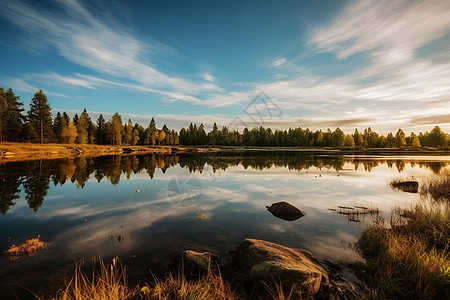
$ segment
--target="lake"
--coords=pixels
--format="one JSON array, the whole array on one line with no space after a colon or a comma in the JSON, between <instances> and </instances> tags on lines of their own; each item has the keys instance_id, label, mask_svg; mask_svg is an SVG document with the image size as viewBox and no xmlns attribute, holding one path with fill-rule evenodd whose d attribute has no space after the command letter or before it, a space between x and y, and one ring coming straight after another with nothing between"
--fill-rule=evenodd
<instances>
[{"instance_id":1,"label":"lake","mask_svg":"<svg viewBox=\"0 0 450 300\"><path fill-rule=\"evenodd\" d=\"M297 248L304 248L323 259L359 258L351 246L358 234L375 218L389 218L389 212L396 206L407 207L420 200L418 194L395 191L388 185L392 179L418 179L450 166L450 156L347 156L322 153L245 151L205 154L107 156L103 157L14 162L6 163L0 166L0 258L0 294L5 298L14 296L27 297L26 288L38 294L52 294L70 278L74 269L74 261L83 258L87 264L100 255L107 261L117 254L126 266L130 284L152 279L151 271L158 275L163 273L169 259L182 250L210 251L230 261L232 252L244 238L258 238ZM47 249L32 257L24 257L13 261L2 251L39 235L42 241L51 243ZM284 200L307 212L306 216L294 221L279 219L266 210L266 206ZM350 211L348 207L361 207L379 211L379 213L358 215L340 214L331 209Z\"/></svg>"}]
</instances>

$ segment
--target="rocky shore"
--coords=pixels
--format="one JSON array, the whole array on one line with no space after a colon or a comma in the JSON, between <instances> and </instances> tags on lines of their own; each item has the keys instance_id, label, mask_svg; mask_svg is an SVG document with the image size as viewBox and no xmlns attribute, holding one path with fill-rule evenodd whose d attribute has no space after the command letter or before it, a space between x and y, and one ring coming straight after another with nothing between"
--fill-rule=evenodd
<instances>
[{"instance_id":1,"label":"rocky shore","mask_svg":"<svg viewBox=\"0 0 450 300\"><path fill-rule=\"evenodd\" d=\"M291 299L358 299L363 292L355 277L353 281L347 280L349 270L330 262L317 259L309 252L305 250L292 248L271 242L257 239L245 239L233 253L232 263L225 264L221 257L208 252L201 253L189 250L181 252L169 262L169 272L182 272L188 279L193 280L199 279L211 272L221 276L232 285L238 297L246 299L273 299L273 294L282 291L287 294L291 294Z\"/></svg>"}]
</instances>

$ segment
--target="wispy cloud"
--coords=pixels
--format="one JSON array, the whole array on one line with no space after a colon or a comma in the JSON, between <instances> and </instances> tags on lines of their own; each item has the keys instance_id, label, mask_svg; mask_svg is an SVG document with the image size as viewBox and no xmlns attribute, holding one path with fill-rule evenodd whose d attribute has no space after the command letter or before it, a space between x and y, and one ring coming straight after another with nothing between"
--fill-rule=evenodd
<instances>
[{"instance_id":1,"label":"wispy cloud","mask_svg":"<svg viewBox=\"0 0 450 300\"><path fill-rule=\"evenodd\" d=\"M203 77L206 81L213 82L215 81L215 77L210 74L211 73L205 73L204 72Z\"/></svg>"},{"instance_id":2,"label":"wispy cloud","mask_svg":"<svg viewBox=\"0 0 450 300\"><path fill-rule=\"evenodd\" d=\"M432 1L388 0L365 0L361 1L351 1L332 23L316 30L310 42L316 45L319 50L336 53L339 58L346 58L356 53L375 50L370 55L382 59L386 59L385 63L390 64L394 62L412 58L415 50L421 46L446 34L450 28L450 2L445 0Z\"/></svg>"},{"instance_id":3,"label":"wispy cloud","mask_svg":"<svg viewBox=\"0 0 450 300\"><path fill-rule=\"evenodd\" d=\"M3 17L21 28L28 34L27 38L29 43L40 48L48 47L56 50L61 56L74 63L111 77L116 80L97 80L95 84L110 84L116 81L121 87L136 88L143 92L156 93L178 100L193 102L199 101L196 95L206 92L218 92L223 91L212 82L214 78L209 75L207 84L201 84L182 78L166 74L158 70L149 58L151 52L155 50L152 46L139 40L131 31L126 28L107 23L95 16L80 2L76 0L55 3L59 10L39 10L30 4L16 0L8 0L3 3L1 13ZM54 73L33 74L42 81L52 77L58 83L91 89L95 88L94 84L81 79L82 75L62 75Z\"/></svg>"}]
</instances>

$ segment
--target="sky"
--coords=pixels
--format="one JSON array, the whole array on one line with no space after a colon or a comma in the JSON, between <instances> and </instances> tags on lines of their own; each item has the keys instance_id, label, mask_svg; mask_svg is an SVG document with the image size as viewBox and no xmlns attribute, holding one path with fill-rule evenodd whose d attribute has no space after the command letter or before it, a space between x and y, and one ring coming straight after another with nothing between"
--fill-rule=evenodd
<instances>
[{"instance_id":1,"label":"sky","mask_svg":"<svg viewBox=\"0 0 450 300\"><path fill-rule=\"evenodd\" d=\"M220 126L241 130L245 127L264 126L281 129L300 127L316 130L339 127L347 132L368 127L380 133L395 132L399 127L408 132L430 131L436 124L449 133L450 129L450 1L378 0L339 1L333 0L303 1L129 1L113 0L101 1L64 0L44 1L3 0L0 15L0 86L14 89L28 111L31 98L40 88L46 93L54 114L65 111L72 116L86 108L94 122L101 112L107 120L117 111L125 122L129 119L146 127L153 116L160 128L163 124L178 130L191 122L202 123L209 131L214 121Z\"/></svg>"}]
</instances>

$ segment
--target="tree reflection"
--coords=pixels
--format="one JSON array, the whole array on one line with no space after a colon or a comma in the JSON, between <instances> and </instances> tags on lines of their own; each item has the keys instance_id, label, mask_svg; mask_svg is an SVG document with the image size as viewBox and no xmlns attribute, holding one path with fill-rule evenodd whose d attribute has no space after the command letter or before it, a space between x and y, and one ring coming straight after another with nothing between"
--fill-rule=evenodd
<instances>
[{"instance_id":1,"label":"tree reflection","mask_svg":"<svg viewBox=\"0 0 450 300\"><path fill-rule=\"evenodd\" d=\"M450 163L444 161L438 162L430 162L406 159L372 158L367 157L327 156L315 156L310 154L298 152L248 152L229 152L202 154L180 154L124 155L106 156L93 158L83 157L72 159L67 159L15 162L5 164L0 166L0 212L4 215L19 197L21 184L26 194L25 198L32 210L36 212L41 206L49 188L50 180L55 185L63 185L67 183L74 183L79 187L84 188L91 176L98 182L108 180L111 184L116 185L125 178L130 179L134 174L147 173L152 180L158 168L163 173L170 168L177 165L192 172L204 173L208 164L208 172L212 169L213 173L224 171L228 168L240 166L246 169L262 170L277 167L281 167L296 171L307 170L311 168L334 170L352 169L357 170L361 164L366 172L371 172L374 168L385 164L390 168L397 168L398 172L403 172L408 162L412 167L417 165L421 168L428 168L437 174Z\"/></svg>"},{"instance_id":2,"label":"tree reflection","mask_svg":"<svg viewBox=\"0 0 450 300\"><path fill-rule=\"evenodd\" d=\"M0 212L4 216L10 207L15 205L14 200L19 199L20 188L21 182L21 178L18 176L9 176L0 178Z\"/></svg>"}]
</instances>

